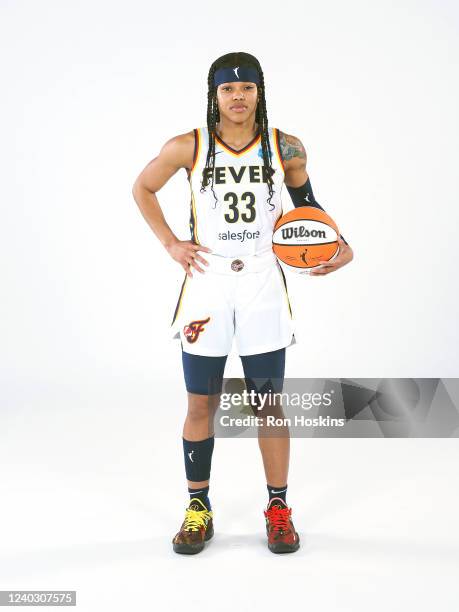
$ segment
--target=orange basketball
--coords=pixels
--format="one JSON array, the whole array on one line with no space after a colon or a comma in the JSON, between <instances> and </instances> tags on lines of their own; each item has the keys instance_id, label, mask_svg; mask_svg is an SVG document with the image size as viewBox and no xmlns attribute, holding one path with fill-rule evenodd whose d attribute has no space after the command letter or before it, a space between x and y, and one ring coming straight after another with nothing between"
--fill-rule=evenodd
<instances>
[{"instance_id":1,"label":"orange basketball","mask_svg":"<svg viewBox=\"0 0 459 612\"><path fill-rule=\"evenodd\" d=\"M336 257L339 251L338 237L340 233L336 224L326 212L316 207L308 206L300 206L291 210L278 219L274 228L273 239L273 250L278 259L284 264L286 268L298 273L307 273L312 269L319 266L319 261L328 261Z\"/></svg>"}]
</instances>

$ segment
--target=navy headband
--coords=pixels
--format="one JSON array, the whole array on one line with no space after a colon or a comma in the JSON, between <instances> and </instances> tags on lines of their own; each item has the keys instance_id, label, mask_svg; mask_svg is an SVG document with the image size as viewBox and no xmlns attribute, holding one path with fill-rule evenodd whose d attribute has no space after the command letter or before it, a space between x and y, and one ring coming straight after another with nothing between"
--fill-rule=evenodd
<instances>
[{"instance_id":1,"label":"navy headband","mask_svg":"<svg viewBox=\"0 0 459 612\"><path fill-rule=\"evenodd\" d=\"M257 85L260 83L260 79L257 69L247 66L238 66L233 68L227 67L217 69L214 75L214 87L224 83L239 81L256 83Z\"/></svg>"}]
</instances>

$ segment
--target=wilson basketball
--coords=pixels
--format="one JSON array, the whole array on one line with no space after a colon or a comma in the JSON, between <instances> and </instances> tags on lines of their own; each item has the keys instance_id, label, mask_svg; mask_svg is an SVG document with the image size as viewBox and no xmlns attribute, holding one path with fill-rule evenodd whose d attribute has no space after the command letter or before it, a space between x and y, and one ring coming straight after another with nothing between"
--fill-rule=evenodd
<instances>
[{"instance_id":1,"label":"wilson basketball","mask_svg":"<svg viewBox=\"0 0 459 612\"><path fill-rule=\"evenodd\" d=\"M298 206L279 218L275 226L273 236L273 250L278 259L290 270L297 273L307 273L312 269L319 266L319 261L329 261L336 257L339 251L338 237L340 233L336 224L326 212L316 207L308 206Z\"/></svg>"}]
</instances>

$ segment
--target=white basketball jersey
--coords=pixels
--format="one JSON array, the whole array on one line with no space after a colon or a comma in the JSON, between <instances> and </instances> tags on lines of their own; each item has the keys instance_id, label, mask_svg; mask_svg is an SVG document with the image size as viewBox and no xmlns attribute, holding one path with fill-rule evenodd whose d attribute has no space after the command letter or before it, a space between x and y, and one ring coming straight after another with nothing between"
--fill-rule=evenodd
<instances>
[{"instance_id":1,"label":"white basketball jersey","mask_svg":"<svg viewBox=\"0 0 459 612\"><path fill-rule=\"evenodd\" d=\"M274 225L279 217L283 214L281 196L281 192L284 181L284 168L280 150L278 129L269 127L268 131L272 155L273 181L273 193L270 203L268 203L269 192L266 174L264 170L260 133L240 151L234 150L215 135L215 165L213 190L218 201L216 201L212 189L211 168L205 169L210 181L202 193L201 184L207 156L209 141L208 127L195 128L195 147L193 165L188 177L191 191L191 208L190 221L191 239L196 243L210 248L214 254L226 257L261 254L272 250L272 238Z\"/></svg>"}]
</instances>

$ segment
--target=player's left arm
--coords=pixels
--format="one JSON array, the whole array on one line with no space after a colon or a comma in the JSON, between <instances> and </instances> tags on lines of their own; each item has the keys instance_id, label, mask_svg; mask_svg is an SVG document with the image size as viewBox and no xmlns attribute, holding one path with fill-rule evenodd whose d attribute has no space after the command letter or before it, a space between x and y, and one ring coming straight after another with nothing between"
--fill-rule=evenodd
<instances>
[{"instance_id":1,"label":"player's left arm","mask_svg":"<svg viewBox=\"0 0 459 612\"><path fill-rule=\"evenodd\" d=\"M302 206L314 206L324 210L316 200L312 191L311 182L306 170L307 157L305 149L301 141L294 136L279 131L279 142L284 163L285 173L284 182L287 187L293 203L295 207ZM310 272L311 275L323 275L335 270L350 262L353 258L353 251L341 234L338 240L340 250L339 254L333 261L327 262L319 262L322 267Z\"/></svg>"}]
</instances>

